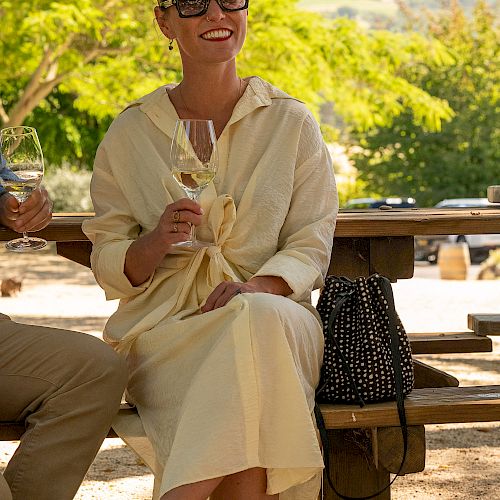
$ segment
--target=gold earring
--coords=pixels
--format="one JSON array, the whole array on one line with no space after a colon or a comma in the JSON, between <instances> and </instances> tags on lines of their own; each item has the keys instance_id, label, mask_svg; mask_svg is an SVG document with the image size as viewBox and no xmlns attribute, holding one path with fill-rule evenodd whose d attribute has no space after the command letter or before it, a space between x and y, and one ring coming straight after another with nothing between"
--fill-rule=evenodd
<instances>
[{"instance_id":1,"label":"gold earring","mask_svg":"<svg viewBox=\"0 0 500 500\"><path fill-rule=\"evenodd\" d=\"M174 44L174 40L172 39L171 38L169 44L168 48L171 52L172 51L174 47L173 42Z\"/></svg>"}]
</instances>

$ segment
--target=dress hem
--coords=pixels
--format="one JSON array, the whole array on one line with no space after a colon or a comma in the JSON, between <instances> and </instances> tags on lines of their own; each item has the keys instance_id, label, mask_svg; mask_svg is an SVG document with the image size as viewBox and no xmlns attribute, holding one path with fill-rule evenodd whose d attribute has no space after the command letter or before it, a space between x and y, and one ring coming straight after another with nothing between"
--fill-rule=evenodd
<instances>
[{"instance_id":1,"label":"dress hem","mask_svg":"<svg viewBox=\"0 0 500 500\"><path fill-rule=\"evenodd\" d=\"M260 464L252 465L247 464L243 466L232 468L226 472L219 473L198 479L194 481L175 483L167 488L160 487L159 498L174 489L183 486L213 479L220 477L224 477L242 472L249 469L255 468L272 469L278 470L281 469L304 469L311 470L311 473L284 488L280 488L276 491L267 489L266 492L267 495L274 495L282 493L293 487L295 487L305 483L313 478L317 474L321 473L325 466L301 467L265 467Z\"/></svg>"}]
</instances>

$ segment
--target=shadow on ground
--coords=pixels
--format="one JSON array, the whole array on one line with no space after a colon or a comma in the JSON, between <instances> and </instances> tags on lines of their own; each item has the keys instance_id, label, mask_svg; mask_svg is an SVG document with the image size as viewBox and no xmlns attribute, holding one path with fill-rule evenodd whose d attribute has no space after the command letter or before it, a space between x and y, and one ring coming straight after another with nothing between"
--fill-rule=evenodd
<instances>
[{"instance_id":1,"label":"shadow on ground","mask_svg":"<svg viewBox=\"0 0 500 500\"><path fill-rule=\"evenodd\" d=\"M486 447L487 448L495 448L500 447L500 426L482 426L479 423L477 427L469 427L465 430L463 427L453 428L448 428L440 426L429 426L426 429L427 445L427 450L458 449L465 449Z\"/></svg>"},{"instance_id":2,"label":"shadow on ground","mask_svg":"<svg viewBox=\"0 0 500 500\"><path fill-rule=\"evenodd\" d=\"M86 481L112 481L123 478L150 475L151 471L125 444L114 448L100 451L93 463L86 476Z\"/></svg>"}]
</instances>

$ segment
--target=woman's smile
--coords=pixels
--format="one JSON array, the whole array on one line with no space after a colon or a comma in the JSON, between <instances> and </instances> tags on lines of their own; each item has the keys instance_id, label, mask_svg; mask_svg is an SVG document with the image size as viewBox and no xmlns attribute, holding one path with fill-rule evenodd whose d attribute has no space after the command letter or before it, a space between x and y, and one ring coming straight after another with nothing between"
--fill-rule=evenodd
<instances>
[{"instance_id":1,"label":"woman's smile","mask_svg":"<svg viewBox=\"0 0 500 500\"><path fill-rule=\"evenodd\" d=\"M201 36L204 40L217 41L224 41L228 39L232 36L233 32L231 30L227 29L212 29L202 34Z\"/></svg>"}]
</instances>

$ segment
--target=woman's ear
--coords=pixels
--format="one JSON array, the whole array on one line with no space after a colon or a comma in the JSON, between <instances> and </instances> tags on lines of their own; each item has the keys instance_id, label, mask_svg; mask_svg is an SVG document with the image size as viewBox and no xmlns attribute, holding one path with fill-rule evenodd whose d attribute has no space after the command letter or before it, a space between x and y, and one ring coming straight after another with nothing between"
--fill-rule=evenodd
<instances>
[{"instance_id":1,"label":"woman's ear","mask_svg":"<svg viewBox=\"0 0 500 500\"><path fill-rule=\"evenodd\" d=\"M167 16L165 11L160 8L157 5L154 9L155 15L156 20L160 29L165 36L170 39L174 39L175 37L167 21Z\"/></svg>"}]
</instances>

